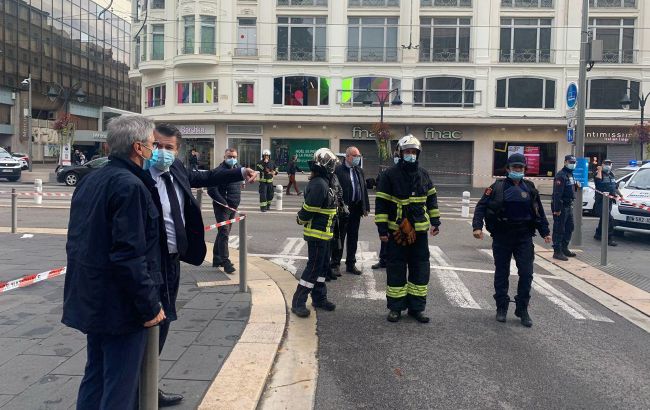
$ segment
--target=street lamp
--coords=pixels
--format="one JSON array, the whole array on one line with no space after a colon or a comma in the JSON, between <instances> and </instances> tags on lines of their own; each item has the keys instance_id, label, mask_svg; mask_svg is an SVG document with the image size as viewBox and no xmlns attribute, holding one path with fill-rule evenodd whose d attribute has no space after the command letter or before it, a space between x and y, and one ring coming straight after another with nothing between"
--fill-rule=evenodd
<instances>
[{"instance_id":1,"label":"street lamp","mask_svg":"<svg viewBox=\"0 0 650 410\"><path fill-rule=\"evenodd\" d=\"M23 80L21 83L21 87L27 87L28 91L28 102L27 115L24 116L27 118L28 136L28 171L32 173L33 152L32 129L32 82L31 73L29 73L28 78Z\"/></svg>"},{"instance_id":2,"label":"street lamp","mask_svg":"<svg viewBox=\"0 0 650 410\"><path fill-rule=\"evenodd\" d=\"M626 88L630 91L630 95L626 93L619 103L624 108L629 108L633 101L630 96L633 92L638 100L639 105L640 109L640 125L643 126L644 122L644 111L646 103L650 97L650 93L644 96L637 91L634 90L629 87ZM636 145L636 141L633 142L634 146L634 152L635 160L638 153Z\"/></svg>"},{"instance_id":3,"label":"street lamp","mask_svg":"<svg viewBox=\"0 0 650 410\"><path fill-rule=\"evenodd\" d=\"M369 96L369 94L374 94L377 98L379 102L380 106L380 123L383 124L384 108L385 105L388 101L391 95L391 94L395 93L395 97L391 103L391 105L395 105L399 106L403 104L399 94L399 90L400 89L396 88L387 92L381 90L381 94L374 90L369 87L366 91L366 96ZM373 101L368 99L363 101L363 105L372 105Z\"/></svg>"}]
</instances>

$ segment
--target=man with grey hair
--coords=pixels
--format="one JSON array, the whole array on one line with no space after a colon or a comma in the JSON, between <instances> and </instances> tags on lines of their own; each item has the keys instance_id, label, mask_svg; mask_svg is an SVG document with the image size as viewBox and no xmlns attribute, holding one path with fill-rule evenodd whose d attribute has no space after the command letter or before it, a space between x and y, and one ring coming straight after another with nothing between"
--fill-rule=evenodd
<instances>
[{"instance_id":1,"label":"man with grey hair","mask_svg":"<svg viewBox=\"0 0 650 410\"><path fill-rule=\"evenodd\" d=\"M87 334L87 361L77 398L77 409L116 408L135 409L140 371L146 343L146 328L157 325L166 318L160 301L161 267L159 208L160 201L154 181L146 170L150 165L155 148L152 121L140 115L115 117L109 122L107 142L110 149L109 164L81 180L72 198L66 247L67 257L62 323Z\"/></svg>"}]
</instances>

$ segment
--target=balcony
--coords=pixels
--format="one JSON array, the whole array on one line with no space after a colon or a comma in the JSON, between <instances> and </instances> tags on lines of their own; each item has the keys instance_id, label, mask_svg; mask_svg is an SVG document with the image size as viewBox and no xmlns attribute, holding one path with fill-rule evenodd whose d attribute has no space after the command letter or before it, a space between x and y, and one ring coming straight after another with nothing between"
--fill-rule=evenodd
<instances>
[{"instance_id":1,"label":"balcony","mask_svg":"<svg viewBox=\"0 0 650 410\"><path fill-rule=\"evenodd\" d=\"M258 49L256 48L235 48L234 51L234 56L240 58L253 57L257 57L258 55Z\"/></svg>"},{"instance_id":2,"label":"balcony","mask_svg":"<svg viewBox=\"0 0 650 410\"><path fill-rule=\"evenodd\" d=\"M472 0L420 0L421 7L445 7L466 8L472 8Z\"/></svg>"},{"instance_id":3,"label":"balcony","mask_svg":"<svg viewBox=\"0 0 650 410\"><path fill-rule=\"evenodd\" d=\"M590 0L589 3L590 8L637 8L636 0Z\"/></svg>"},{"instance_id":4,"label":"balcony","mask_svg":"<svg viewBox=\"0 0 650 410\"><path fill-rule=\"evenodd\" d=\"M352 8L359 7L400 7L400 0L348 0L348 7Z\"/></svg>"},{"instance_id":5,"label":"balcony","mask_svg":"<svg viewBox=\"0 0 650 410\"><path fill-rule=\"evenodd\" d=\"M164 60L151 60L147 61L140 61L139 65L138 66L139 71L143 74L150 73L157 71L164 70Z\"/></svg>"},{"instance_id":6,"label":"balcony","mask_svg":"<svg viewBox=\"0 0 650 410\"><path fill-rule=\"evenodd\" d=\"M214 65L218 64L218 59L216 55L212 54L197 54L189 53L187 54L182 54L175 56L173 62L175 66L188 66L186 67L195 66L207 66Z\"/></svg>"},{"instance_id":7,"label":"balcony","mask_svg":"<svg viewBox=\"0 0 650 410\"><path fill-rule=\"evenodd\" d=\"M396 62L400 61L399 48L395 47L371 48L366 47L364 48L359 48L355 47L346 49L347 62Z\"/></svg>"},{"instance_id":8,"label":"balcony","mask_svg":"<svg viewBox=\"0 0 650 410\"><path fill-rule=\"evenodd\" d=\"M606 64L636 64L637 60L638 50L629 50L611 49L609 50L603 50L603 59L601 63Z\"/></svg>"},{"instance_id":9,"label":"balcony","mask_svg":"<svg viewBox=\"0 0 650 410\"><path fill-rule=\"evenodd\" d=\"M328 7L328 0L277 0L277 6L301 7Z\"/></svg>"},{"instance_id":10,"label":"balcony","mask_svg":"<svg viewBox=\"0 0 650 410\"><path fill-rule=\"evenodd\" d=\"M499 62L504 63L550 63L554 62L554 51L549 49L515 49L511 50L500 50Z\"/></svg>"},{"instance_id":11,"label":"balcony","mask_svg":"<svg viewBox=\"0 0 650 410\"><path fill-rule=\"evenodd\" d=\"M276 61L302 61L323 62L327 61L327 56L328 52L327 47L301 48L290 47L278 47L276 50Z\"/></svg>"},{"instance_id":12,"label":"balcony","mask_svg":"<svg viewBox=\"0 0 650 410\"><path fill-rule=\"evenodd\" d=\"M431 62L464 63L470 62L470 50L466 49L446 48L434 48L433 50L429 49L420 49L419 60L421 62Z\"/></svg>"},{"instance_id":13,"label":"balcony","mask_svg":"<svg viewBox=\"0 0 650 410\"><path fill-rule=\"evenodd\" d=\"M501 8L553 8L553 0L501 0Z\"/></svg>"}]
</instances>

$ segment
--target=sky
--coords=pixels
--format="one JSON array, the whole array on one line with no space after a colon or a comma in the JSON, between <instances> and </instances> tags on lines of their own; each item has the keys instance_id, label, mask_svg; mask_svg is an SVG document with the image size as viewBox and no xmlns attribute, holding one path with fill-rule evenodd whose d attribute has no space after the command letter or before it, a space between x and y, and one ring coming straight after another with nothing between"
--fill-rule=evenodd
<instances>
[{"instance_id":1,"label":"sky","mask_svg":"<svg viewBox=\"0 0 650 410\"><path fill-rule=\"evenodd\" d=\"M131 20L130 16L131 14L131 0L114 0L111 8L114 13L130 22ZM98 4L103 6L107 6L110 2L110 0L93 0Z\"/></svg>"}]
</instances>

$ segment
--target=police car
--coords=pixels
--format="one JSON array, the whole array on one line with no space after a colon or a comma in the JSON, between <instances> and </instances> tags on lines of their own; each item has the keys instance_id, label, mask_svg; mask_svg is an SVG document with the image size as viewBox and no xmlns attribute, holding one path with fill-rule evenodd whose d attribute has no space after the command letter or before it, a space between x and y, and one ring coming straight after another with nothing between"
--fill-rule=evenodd
<instances>
[{"instance_id":1,"label":"police car","mask_svg":"<svg viewBox=\"0 0 650 410\"><path fill-rule=\"evenodd\" d=\"M614 220L614 229L621 232L628 231L646 233L650 233L650 211L637 208L629 204L618 201L613 204L611 215ZM627 182L619 183L619 190L625 200L650 207L650 163L646 163L639 168L631 177Z\"/></svg>"},{"instance_id":2,"label":"police car","mask_svg":"<svg viewBox=\"0 0 650 410\"><path fill-rule=\"evenodd\" d=\"M596 196L595 187L595 183L593 179L593 172L589 177L590 179L587 187L583 187L583 213L589 215L595 215L595 200ZM617 186L622 182L627 182L634 174L634 172L640 168L639 166L632 165L614 170L614 173L616 178Z\"/></svg>"}]
</instances>

